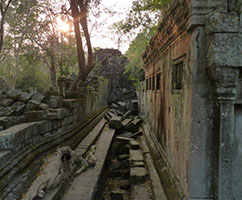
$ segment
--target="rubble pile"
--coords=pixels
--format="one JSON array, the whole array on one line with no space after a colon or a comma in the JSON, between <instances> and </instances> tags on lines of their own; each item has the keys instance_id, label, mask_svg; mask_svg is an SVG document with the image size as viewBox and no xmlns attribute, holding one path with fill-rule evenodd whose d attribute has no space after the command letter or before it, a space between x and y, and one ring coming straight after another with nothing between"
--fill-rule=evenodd
<instances>
[{"instance_id":1,"label":"rubble pile","mask_svg":"<svg viewBox=\"0 0 242 200\"><path fill-rule=\"evenodd\" d=\"M51 88L45 95L40 93L34 88L30 88L26 90L11 89L7 90L1 90L0 93L0 130L4 130L12 126L23 123L29 122L27 118L29 112L36 111L45 111L51 108L58 108L62 107L63 103L62 95L61 97L58 93ZM39 121L32 119L30 121L35 121ZM38 114L43 115L43 113L41 112Z\"/></svg>"}]
</instances>

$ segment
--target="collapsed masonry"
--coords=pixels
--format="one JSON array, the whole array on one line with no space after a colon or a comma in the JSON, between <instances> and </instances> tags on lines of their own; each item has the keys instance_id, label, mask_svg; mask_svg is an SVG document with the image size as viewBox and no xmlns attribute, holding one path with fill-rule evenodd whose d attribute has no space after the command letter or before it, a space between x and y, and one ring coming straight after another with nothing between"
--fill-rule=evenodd
<instances>
[{"instance_id":1,"label":"collapsed masonry","mask_svg":"<svg viewBox=\"0 0 242 200\"><path fill-rule=\"evenodd\" d=\"M22 194L29 186L33 182L43 163L42 158L54 151L57 147L68 146L74 149L79 143L98 122L103 116L107 107L107 80L94 77L88 81L78 84L77 93L70 93L66 92L71 83L71 79L59 79L60 92L49 90L45 96L32 89L25 91L13 89L1 91L0 103L3 105L0 110L1 115L0 122L2 129L0 132L0 199L7 200L20 199ZM39 191L40 195L44 192L40 189L34 191ZM58 178L59 172L55 172Z\"/></svg>"},{"instance_id":2,"label":"collapsed masonry","mask_svg":"<svg viewBox=\"0 0 242 200\"><path fill-rule=\"evenodd\" d=\"M180 0L173 2L163 15L163 19L159 25L157 34L151 39L150 44L143 55L145 70L146 81L140 85L138 95L141 114L147 123L146 127L147 131L146 135L156 161L156 165L167 195L170 200L187 199L197 199L201 200L210 199L226 200L230 199L238 200L242 199L242 183L241 179L242 173L242 137L241 133L242 115L242 69L242 8L241 1L213 0Z\"/></svg>"}]
</instances>

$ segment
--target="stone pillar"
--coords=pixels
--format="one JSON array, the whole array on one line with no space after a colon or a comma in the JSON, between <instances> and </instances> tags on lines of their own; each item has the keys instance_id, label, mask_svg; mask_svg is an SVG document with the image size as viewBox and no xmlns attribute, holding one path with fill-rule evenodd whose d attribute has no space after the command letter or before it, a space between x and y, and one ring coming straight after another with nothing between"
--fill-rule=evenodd
<instances>
[{"instance_id":1,"label":"stone pillar","mask_svg":"<svg viewBox=\"0 0 242 200\"><path fill-rule=\"evenodd\" d=\"M239 62L240 58L239 49L240 40L239 31L239 19L237 14L233 13L217 12L212 12L207 18L205 26L208 44L208 50L207 54L209 67L212 73L211 74L215 81L218 100L220 107L219 143L218 149L219 153L218 158L218 177L216 177L218 183L217 188L217 200L233 200L233 175L232 171L233 167L234 135L234 105L236 97L236 87L238 83L239 71Z\"/></svg>"},{"instance_id":2,"label":"stone pillar","mask_svg":"<svg viewBox=\"0 0 242 200\"><path fill-rule=\"evenodd\" d=\"M238 80L239 70L234 68L221 67L223 68L216 68L216 72L215 72L214 76L216 83L218 99L220 106L220 114L219 137L219 144L218 167L218 200L225 200L232 199L233 176L232 169L233 159L234 137L234 105L236 97L236 87Z\"/></svg>"}]
</instances>

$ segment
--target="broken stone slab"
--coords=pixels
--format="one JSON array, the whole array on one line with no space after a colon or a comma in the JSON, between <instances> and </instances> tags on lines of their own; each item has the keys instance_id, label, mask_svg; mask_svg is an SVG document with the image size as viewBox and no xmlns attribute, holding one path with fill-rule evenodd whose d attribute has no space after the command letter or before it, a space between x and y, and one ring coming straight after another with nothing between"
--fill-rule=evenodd
<instances>
[{"instance_id":1,"label":"broken stone slab","mask_svg":"<svg viewBox=\"0 0 242 200\"><path fill-rule=\"evenodd\" d=\"M111 200L123 200L124 198L125 191L117 188L118 189L113 189L111 192Z\"/></svg>"},{"instance_id":2,"label":"broken stone slab","mask_svg":"<svg viewBox=\"0 0 242 200\"><path fill-rule=\"evenodd\" d=\"M14 111L12 107L11 109L10 105L9 107L6 107L0 111L0 116L9 116L13 115Z\"/></svg>"},{"instance_id":3,"label":"broken stone slab","mask_svg":"<svg viewBox=\"0 0 242 200\"><path fill-rule=\"evenodd\" d=\"M130 147L132 150L136 150L140 148L140 147L139 143L135 140L132 140L128 143L130 143Z\"/></svg>"},{"instance_id":4,"label":"broken stone slab","mask_svg":"<svg viewBox=\"0 0 242 200\"><path fill-rule=\"evenodd\" d=\"M21 92L18 98L18 100L24 102L25 103L30 100L33 95L32 93L25 92Z\"/></svg>"},{"instance_id":5,"label":"broken stone slab","mask_svg":"<svg viewBox=\"0 0 242 200\"><path fill-rule=\"evenodd\" d=\"M132 111L130 110L129 110L123 114L122 119L126 119L132 115Z\"/></svg>"},{"instance_id":6,"label":"broken stone slab","mask_svg":"<svg viewBox=\"0 0 242 200\"><path fill-rule=\"evenodd\" d=\"M32 96L31 100L33 100L39 103L39 104L44 100L45 96L42 94L36 91L35 91Z\"/></svg>"},{"instance_id":7,"label":"broken stone slab","mask_svg":"<svg viewBox=\"0 0 242 200\"><path fill-rule=\"evenodd\" d=\"M123 142L129 142L133 140L134 139L132 139L128 137L117 136L116 139Z\"/></svg>"},{"instance_id":8,"label":"broken stone slab","mask_svg":"<svg viewBox=\"0 0 242 200\"><path fill-rule=\"evenodd\" d=\"M26 122L30 122L41 121L46 120L48 118L47 113L47 111L45 110L41 110L39 111L35 111L25 112L24 114Z\"/></svg>"},{"instance_id":9,"label":"broken stone slab","mask_svg":"<svg viewBox=\"0 0 242 200\"><path fill-rule=\"evenodd\" d=\"M112 117L109 123L109 127L114 129L118 129L122 128L122 126L121 117L115 116L116 117Z\"/></svg>"},{"instance_id":10,"label":"broken stone slab","mask_svg":"<svg viewBox=\"0 0 242 200\"><path fill-rule=\"evenodd\" d=\"M6 107L12 105L14 101L10 98L3 98L1 99L0 100L0 106Z\"/></svg>"},{"instance_id":11,"label":"broken stone slab","mask_svg":"<svg viewBox=\"0 0 242 200\"><path fill-rule=\"evenodd\" d=\"M130 163L131 167L141 167L145 168L145 164L144 161L134 161Z\"/></svg>"},{"instance_id":12,"label":"broken stone slab","mask_svg":"<svg viewBox=\"0 0 242 200\"><path fill-rule=\"evenodd\" d=\"M111 106L111 108L118 109L118 105L114 103L112 103Z\"/></svg>"},{"instance_id":13,"label":"broken stone slab","mask_svg":"<svg viewBox=\"0 0 242 200\"><path fill-rule=\"evenodd\" d=\"M132 121L132 119L126 119L122 121L123 126L125 127L129 125Z\"/></svg>"},{"instance_id":14,"label":"broken stone slab","mask_svg":"<svg viewBox=\"0 0 242 200\"><path fill-rule=\"evenodd\" d=\"M143 167L131 167L130 174L130 178L131 184L137 184L144 183L146 180L146 169Z\"/></svg>"},{"instance_id":15,"label":"broken stone slab","mask_svg":"<svg viewBox=\"0 0 242 200\"><path fill-rule=\"evenodd\" d=\"M43 110L47 110L50 106L49 105L44 103L40 103L39 105L39 109Z\"/></svg>"},{"instance_id":16,"label":"broken stone slab","mask_svg":"<svg viewBox=\"0 0 242 200\"><path fill-rule=\"evenodd\" d=\"M131 137L133 133L129 132L125 132L119 135L121 137L126 137L131 138Z\"/></svg>"},{"instance_id":17,"label":"broken stone slab","mask_svg":"<svg viewBox=\"0 0 242 200\"><path fill-rule=\"evenodd\" d=\"M142 152L139 150L130 150L130 158L131 162L134 161L144 161L144 158Z\"/></svg>"},{"instance_id":18,"label":"broken stone slab","mask_svg":"<svg viewBox=\"0 0 242 200\"><path fill-rule=\"evenodd\" d=\"M129 158L129 154L122 154L118 156L118 159L121 160L125 160Z\"/></svg>"},{"instance_id":19,"label":"broken stone slab","mask_svg":"<svg viewBox=\"0 0 242 200\"><path fill-rule=\"evenodd\" d=\"M25 111L25 112L34 111L38 109L38 106L41 104L37 101L32 100L28 101L28 102L26 106Z\"/></svg>"},{"instance_id":20,"label":"broken stone slab","mask_svg":"<svg viewBox=\"0 0 242 200\"><path fill-rule=\"evenodd\" d=\"M118 109L121 111L125 111L126 109L126 103L122 102L118 102Z\"/></svg>"},{"instance_id":21,"label":"broken stone slab","mask_svg":"<svg viewBox=\"0 0 242 200\"><path fill-rule=\"evenodd\" d=\"M15 89L11 89L7 91L6 94L9 98L16 100L17 100L21 93L19 90Z\"/></svg>"},{"instance_id":22,"label":"broken stone slab","mask_svg":"<svg viewBox=\"0 0 242 200\"><path fill-rule=\"evenodd\" d=\"M137 131L139 132L133 133L130 137L132 138L136 138L143 135L143 132L141 131Z\"/></svg>"},{"instance_id":23,"label":"broken stone slab","mask_svg":"<svg viewBox=\"0 0 242 200\"><path fill-rule=\"evenodd\" d=\"M19 115L23 114L26 104L22 102L18 101L14 103L11 107L11 109L15 112L11 113L15 115Z\"/></svg>"}]
</instances>

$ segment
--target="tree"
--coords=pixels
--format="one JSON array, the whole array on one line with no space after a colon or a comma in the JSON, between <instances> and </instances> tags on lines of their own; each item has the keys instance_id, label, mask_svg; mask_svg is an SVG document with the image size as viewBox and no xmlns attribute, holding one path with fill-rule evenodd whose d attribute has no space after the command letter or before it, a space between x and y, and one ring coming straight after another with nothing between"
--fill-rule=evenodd
<instances>
[{"instance_id":1,"label":"tree","mask_svg":"<svg viewBox=\"0 0 242 200\"><path fill-rule=\"evenodd\" d=\"M7 12L11 3L12 3L12 0L1 0L0 5L0 14L1 12L0 21L0 55L3 47L3 45L4 31L4 27L6 15Z\"/></svg>"},{"instance_id":2,"label":"tree","mask_svg":"<svg viewBox=\"0 0 242 200\"><path fill-rule=\"evenodd\" d=\"M70 86L69 91L74 90L75 90L77 85L79 81L84 81L87 77L90 71L92 70L93 66L93 54L91 42L87 23L87 17L88 7L91 2L97 5L101 2L97 1L93 1L89 0L90 1L78 0L70 0L70 5L71 13L73 20L75 34L77 53L79 72L72 85ZM88 52L87 57L87 62L85 59L85 55L81 32L80 28L80 24L81 25L84 37L86 41L87 49Z\"/></svg>"},{"instance_id":3,"label":"tree","mask_svg":"<svg viewBox=\"0 0 242 200\"><path fill-rule=\"evenodd\" d=\"M162 16L162 11L165 7L169 5L170 0L133 0L133 4L131 9L127 15L126 19L116 23L116 27L121 30L125 33L129 33L133 31L133 30L140 29L142 32L144 29L148 29L151 28L158 23Z\"/></svg>"}]
</instances>

